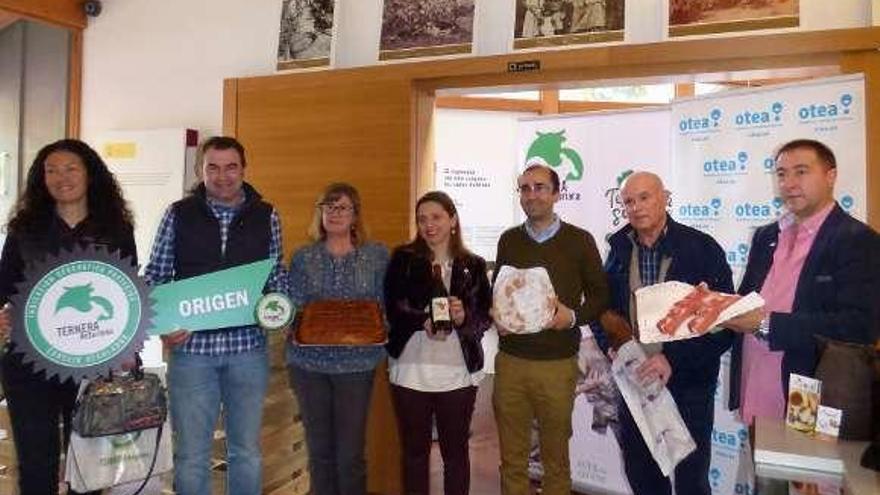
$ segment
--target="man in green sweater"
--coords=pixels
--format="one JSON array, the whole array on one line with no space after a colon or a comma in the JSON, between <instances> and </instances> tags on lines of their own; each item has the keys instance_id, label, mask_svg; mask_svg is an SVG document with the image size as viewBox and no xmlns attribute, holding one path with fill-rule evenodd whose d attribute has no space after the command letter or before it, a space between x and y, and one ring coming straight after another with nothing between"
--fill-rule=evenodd
<instances>
[{"instance_id":1,"label":"man in green sweater","mask_svg":"<svg viewBox=\"0 0 880 495\"><path fill-rule=\"evenodd\" d=\"M503 495L529 495L528 458L530 449L532 419L537 419L540 436L541 460L544 472L542 486L544 495L570 495L571 487L568 441L572 433L571 419L578 371L576 359L580 341L579 326L596 319L607 306L609 299L607 282L593 237L588 232L560 220L554 212L554 205L559 199L560 182L556 171L544 165L530 165L518 179L520 203L527 218L526 222L503 233L498 243L496 267L507 265L516 268L544 267L547 271L557 296L556 314L542 331L530 334L513 334L495 322L500 336L493 400L501 452L501 482Z\"/></svg>"}]
</instances>

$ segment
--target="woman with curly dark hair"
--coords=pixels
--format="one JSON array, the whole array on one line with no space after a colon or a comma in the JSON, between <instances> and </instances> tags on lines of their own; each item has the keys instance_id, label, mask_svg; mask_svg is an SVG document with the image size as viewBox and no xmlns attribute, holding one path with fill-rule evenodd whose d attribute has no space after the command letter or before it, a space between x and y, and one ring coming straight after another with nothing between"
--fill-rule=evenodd
<instances>
[{"instance_id":1,"label":"woman with curly dark hair","mask_svg":"<svg viewBox=\"0 0 880 495\"><path fill-rule=\"evenodd\" d=\"M118 251L123 258L128 257L133 265L137 264L132 217L114 177L98 154L85 143L77 140L66 139L49 144L39 151L29 171L25 188L7 225L7 235L0 259L0 305L5 305L16 290L15 285L22 280L25 268L35 262L77 244L98 246L111 251ZM7 352L2 359L2 377L19 465L19 489L22 494L57 494L59 489L59 454L69 436L71 418L79 384L71 379L61 382L55 377L47 378L45 372L35 373L31 364L24 364L20 353ZM0 339L6 341L12 326L8 306L4 306L0 313ZM65 438L63 442L59 430L59 419L63 419Z\"/></svg>"}]
</instances>

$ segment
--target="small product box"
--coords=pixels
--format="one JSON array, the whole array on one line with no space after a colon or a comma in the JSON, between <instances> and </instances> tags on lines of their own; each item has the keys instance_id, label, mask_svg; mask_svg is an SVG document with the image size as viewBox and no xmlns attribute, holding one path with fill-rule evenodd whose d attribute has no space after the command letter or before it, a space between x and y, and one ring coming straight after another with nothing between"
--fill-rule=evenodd
<instances>
[{"instance_id":1,"label":"small product box","mask_svg":"<svg viewBox=\"0 0 880 495\"><path fill-rule=\"evenodd\" d=\"M789 381L789 389L787 405L786 422L787 426L796 430L811 433L815 431L821 392L821 381L816 379L791 373Z\"/></svg>"},{"instance_id":2,"label":"small product box","mask_svg":"<svg viewBox=\"0 0 880 495\"><path fill-rule=\"evenodd\" d=\"M839 436L840 426L842 421L843 411L838 409L820 405L817 412L816 432L822 434L835 438Z\"/></svg>"}]
</instances>

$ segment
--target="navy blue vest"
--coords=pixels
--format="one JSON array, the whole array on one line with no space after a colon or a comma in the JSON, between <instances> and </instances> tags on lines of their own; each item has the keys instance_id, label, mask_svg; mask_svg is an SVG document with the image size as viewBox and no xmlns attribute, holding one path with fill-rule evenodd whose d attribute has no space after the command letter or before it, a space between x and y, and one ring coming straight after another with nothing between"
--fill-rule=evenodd
<instances>
[{"instance_id":1,"label":"navy blue vest","mask_svg":"<svg viewBox=\"0 0 880 495\"><path fill-rule=\"evenodd\" d=\"M175 221L175 267L175 281L269 258L271 239L271 220L272 206L262 200L259 194L249 184L244 184L245 202L230 224L225 253L221 251L220 221L213 215L207 202L204 185L200 184L190 196L174 203Z\"/></svg>"}]
</instances>

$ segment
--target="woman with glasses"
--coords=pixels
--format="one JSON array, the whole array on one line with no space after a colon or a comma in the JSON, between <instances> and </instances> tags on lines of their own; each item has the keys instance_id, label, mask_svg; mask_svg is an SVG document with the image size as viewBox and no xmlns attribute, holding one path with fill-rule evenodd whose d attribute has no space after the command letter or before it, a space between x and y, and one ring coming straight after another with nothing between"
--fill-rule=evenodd
<instances>
[{"instance_id":1,"label":"woman with glasses","mask_svg":"<svg viewBox=\"0 0 880 495\"><path fill-rule=\"evenodd\" d=\"M38 152L28 173L24 191L18 201L7 226L7 234L0 259L0 305L4 305L17 290L16 284L23 281L25 267L77 245L93 245L116 253L136 267L137 262L132 217L116 180L99 155L83 141L64 139L45 146ZM42 371L37 372L13 347L2 358L2 378L18 461L18 487L21 494L55 494L59 492L59 457L69 438L71 422L79 385L72 378L62 382ZM0 339L7 340L12 324L10 311L5 305L0 314ZM63 437L59 429L59 419L63 421Z\"/></svg>"},{"instance_id":2,"label":"woman with glasses","mask_svg":"<svg viewBox=\"0 0 880 495\"><path fill-rule=\"evenodd\" d=\"M366 468L364 455L366 426L375 368L385 356L383 346L301 346L292 338L287 350L287 360L290 380L298 401L304 423L309 456L312 491L313 495L362 495L366 493ZM315 241L295 252L289 270L291 298L296 307L301 308L311 302L323 300L382 300L382 285L388 260L388 251L382 244L368 241L362 217L360 194L354 187L345 183L332 183L319 196L309 233Z\"/></svg>"},{"instance_id":3,"label":"woman with glasses","mask_svg":"<svg viewBox=\"0 0 880 495\"><path fill-rule=\"evenodd\" d=\"M482 378L483 358L481 337L490 324L491 292L484 260L465 249L455 204L447 194L435 190L421 197L416 204L417 235L413 241L394 250L385 280L385 299L390 328L388 345L390 381L402 442L404 494L429 494L429 460L432 436L432 418L436 420L439 444L444 464L444 491L446 495L468 494L470 474L468 438L478 384ZM436 303L437 295L448 295L448 302L451 331L440 331L432 322L430 306Z\"/></svg>"}]
</instances>

